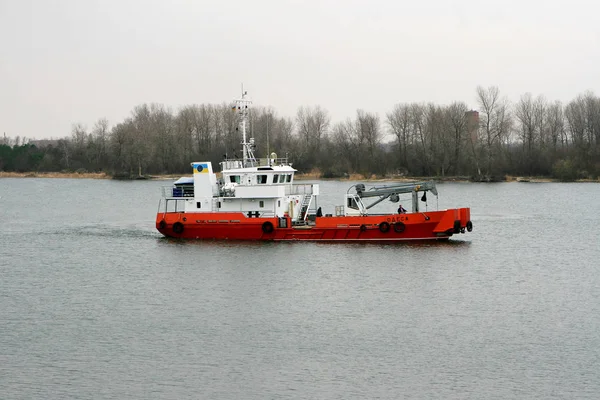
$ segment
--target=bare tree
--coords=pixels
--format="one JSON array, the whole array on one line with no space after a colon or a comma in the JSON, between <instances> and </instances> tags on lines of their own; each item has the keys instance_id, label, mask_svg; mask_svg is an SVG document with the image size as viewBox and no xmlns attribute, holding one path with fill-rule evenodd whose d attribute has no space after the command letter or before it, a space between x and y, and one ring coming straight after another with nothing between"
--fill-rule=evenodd
<instances>
[{"instance_id":1,"label":"bare tree","mask_svg":"<svg viewBox=\"0 0 600 400\"><path fill-rule=\"evenodd\" d=\"M99 169L103 169L108 167L108 155L109 153L108 144L110 132L108 119L102 118L95 123L91 133L92 140L94 144L91 157L96 168Z\"/></svg>"},{"instance_id":2,"label":"bare tree","mask_svg":"<svg viewBox=\"0 0 600 400\"><path fill-rule=\"evenodd\" d=\"M382 136L379 117L374 113L369 113L362 110L357 110L356 131L360 138L360 143L364 143L367 150L368 162L368 172L382 172L381 158L377 157L377 150L381 142Z\"/></svg>"},{"instance_id":3,"label":"bare tree","mask_svg":"<svg viewBox=\"0 0 600 400\"><path fill-rule=\"evenodd\" d=\"M571 142L575 148L577 158L582 162L587 162L587 154L589 146L586 140L586 135L587 121L585 109L585 100L583 96L579 96L570 102L565 109L565 113L569 135L570 135Z\"/></svg>"},{"instance_id":4,"label":"bare tree","mask_svg":"<svg viewBox=\"0 0 600 400\"><path fill-rule=\"evenodd\" d=\"M590 90L584 94L585 107L587 124L587 139L597 155L599 154L598 152L600 144L600 98L596 97Z\"/></svg>"},{"instance_id":5,"label":"bare tree","mask_svg":"<svg viewBox=\"0 0 600 400\"><path fill-rule=\"evenodd\" d=\"M428 144L426 120L425 106L417 103L412 103L410 107L411 115L411 121L416 155L419 161L418 170L414 166L412 170L421 175L422 174L431 175L430 154L428 150Z\"/></svg>"},{"instance_id":6,"label":"bare tree","mask_svg":"<svg viewBox=\"0 0 600 400\"><path fill-rule=\"evenodd\" d=\"M531 93L523 94L515 107L515 115L519 124L518 133L522 143L524 154L524 164L531 175L533 162L532 158L533 156L534 146L536 139L536 107Z\"/></svg>"},{"instance_id":7,"label":"bare tree","mask_svg":"<svg viewBox=\"0 0 600 400\"><path fill-rule=\"evenodd\" d=\"M559 100L548 106L547 116L548 126L548 133L553 155L553 159L555 157L559 146L564 149L568 144L564 127L564 116L563 107Z\"/></svg>"},{"instance_id":8,"label":"bare tree","mask_svg":"<svg viewBox=\"0 0 600 400\"><path fill-rule=\"evenodd\" d=\"M487 162L486 164L487 174L492 174L499 171L500 163L498 158L502 149L502 144L508 142L510 138L510 131L512 124L509 108L509 102L504 98L500 98L500 93L498 87L492 86L486 89L478 85L477 90L477 98L480 108L480 120L482 124L483 143Z\"/></svg>"},{"instance_id":9,"label":"bare tree","mask_svg":"<svg viewBox=\"0 0 600 400\"><path fill-rule=\"evenodd\" d=\"M305 154L308 160L313 161L320 159L319 155L319 151L322 139L328 132L331 120L328 111L319 106L311 107L307 107L301 106L296 114L296 123L298 134L302 140L303 144L303 154Z\"/></svg>"},{"instance_id":10,"label":"bare tree","mask_svg":"<svg viewBox=\"0 0 600 400\"><path fill-rule=\"evenodd\" d=\"M158 173L165 173L171 170L174 162L175 154L174 155L175 129L174 118L170 110L163 105L155 104L150 105L149 125L146 139L149 143L150 149L149 153L151 166L150 171Z\"/></svg>"},{"instance_id":11,"label":"bare tree","mask_svg":"<svg viewBox=\"0 0 600 400\"><path fill-rule=\"evenodd\" d=\"M131 150L134 145L133 138L135 134L135 127L131 118L129 118L113 127L110 138L110 143L114 160L113 164L115 171L120 173L128 171L130 172L132 168L133 155L131 154Z\"/></svg>"},{"instance_id":12,"label":"bare tree","mask_svg":"<svg viewBox=\"0 0 600 400\"><path fill-rule=\"evenodd\" d=\"M390 131L396 138L398 146L399 161L398 166L407 170L408 168L408 148L411 135L411 112L409 104L396 104L391 112L386 114L386 122Z\"/></svg>"},{"instance_id":13,"label":"bare tree","mask_svg":"<svg viewBox=\"0 0 600 400\"><path fill-rule=\"evenodd\" d=\"M450 145L453 150L453 157L450 165L454 170L456 174L461 174L462 170L461 166L462 150L466 143L465 137L467 134L467 118L468 106L463 102L453 102L446 109L446 119L449 126L449 130L452 134L452 140Z\"/></svg>"},{"instance_id":14,"label":"bare tree","mask_svg":"<svg viewBox=\"0 0 600 400\"><path fill-rule=\"evenodd\" d=\"M349 172L357 172L362 169L361 165L362 159L360 151L362 145L360 136L357 132L357 127L355 122L348 118L346 121L338 123L333 127L333 144L336 151L336 157L332 157L340 169Z\"/></svg>"}]
</instances>

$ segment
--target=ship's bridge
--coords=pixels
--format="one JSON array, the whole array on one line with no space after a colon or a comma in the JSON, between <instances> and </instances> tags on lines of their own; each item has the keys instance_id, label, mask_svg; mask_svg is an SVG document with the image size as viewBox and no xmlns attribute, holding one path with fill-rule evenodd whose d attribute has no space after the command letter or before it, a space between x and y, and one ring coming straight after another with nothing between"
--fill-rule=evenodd
<instances>
[{"instance_id":1,"label":"ship's bridge","mask_svg":"<svg viewBox=\"0 0 600 400\"><path fill-rule=\"evenodd\" d=\"M293 183L293 177L296 170L290 166L273 166L255 167L223 170L222 175L224 184L233 183L245 186L264 185L287 184Z\"/></svg>"}]
</instances>

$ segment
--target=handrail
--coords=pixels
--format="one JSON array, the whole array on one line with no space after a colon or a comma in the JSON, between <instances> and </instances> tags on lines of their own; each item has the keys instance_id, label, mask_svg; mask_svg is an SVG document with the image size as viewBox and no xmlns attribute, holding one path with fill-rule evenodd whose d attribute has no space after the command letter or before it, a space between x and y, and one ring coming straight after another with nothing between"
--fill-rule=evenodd
<instances>
[{"instance_id":1,"label":"handrail","mask_svg":"<svg viewBox=\"0 0 600 400\"><path fill-rule=\"evenodd\" d=\"M285 188L285 195L312 195L313 193L313 185L311 184L295 184L291 185L286 185Z\"/></svg>"},{"instance_id":2,"label":"handrail","mask_svg":"<svg viewBox=\"0 0 600 400\"><path fill-rule=\"evenodd\" d=\"M286 165L290 165L287 157L283 157L279 158L261 158L254 160L247 160L246 167L259 167L263 166ZM221 164L226 166L226 169L235 169L244 167L243 160L226 158L221 161Z\"/></svg>"},{"instance_id":3,"label":"handrail","mask_svg":"<svg viewBox=\"0 0 600 400\"><path fill-rule=\"evenodd\" d=\"M166 186L162 186L160 189L163 198L177 198L194 197L194 191L193 187L180 187Z\"/></svg>"}]
</instances>

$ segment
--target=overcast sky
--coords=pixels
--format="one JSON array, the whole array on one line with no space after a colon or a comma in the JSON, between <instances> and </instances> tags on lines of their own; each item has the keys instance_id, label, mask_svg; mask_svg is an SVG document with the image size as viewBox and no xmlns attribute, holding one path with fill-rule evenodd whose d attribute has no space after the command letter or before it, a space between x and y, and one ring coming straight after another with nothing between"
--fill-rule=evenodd
<instances>
[{"instance_id":1,"label":"overcast sky","mask_svg":"<svg viewBox=\"0 0 600 400\"><path fill-rule=\"evenodd\" d=\"M242 81L256 104L275 107L279 115L293 117L300 105L320 105L327 109L335 122L354 116L358 108L384 115L398 102L434 102L443 105L459 99L476 109L475 94L476 85L495 85L513 102L525 92L567 102L586 90L599 91L600 67L600 2L588 0L513 0L472 2L447 0L297 1L275 0L234 1L216 0L44 0L0 0L0 135L42 138L70 136L72 124L80 122L91 128L96 120L105 116L113 126L127 117L137 104L157 102L177 110L181 105L228 102L239 95Z\"/></svg>"}]
</instances>

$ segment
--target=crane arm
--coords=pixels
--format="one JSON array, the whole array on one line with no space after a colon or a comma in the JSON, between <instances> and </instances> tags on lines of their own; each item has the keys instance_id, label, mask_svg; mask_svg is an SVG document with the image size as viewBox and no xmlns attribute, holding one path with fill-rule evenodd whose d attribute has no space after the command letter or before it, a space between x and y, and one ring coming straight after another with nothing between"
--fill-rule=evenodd
<instances>
[{"instance_id":1,"label":"crane arm","mask_svg":"<svg viewBox=\"0 0 600 400\"><path fill-rule=\"evenodd\" d=\"M354 186L358 196L362 198L373 197L379 197L384 196L384 198L392 195L399 194L423 191L429 191L437 196L438 194L434 181L426 181L424 182L417 182L405 183L389 185L373 186L369 190L365 190L365 184L358 184Z\"/></svg>"}]
</instances>

